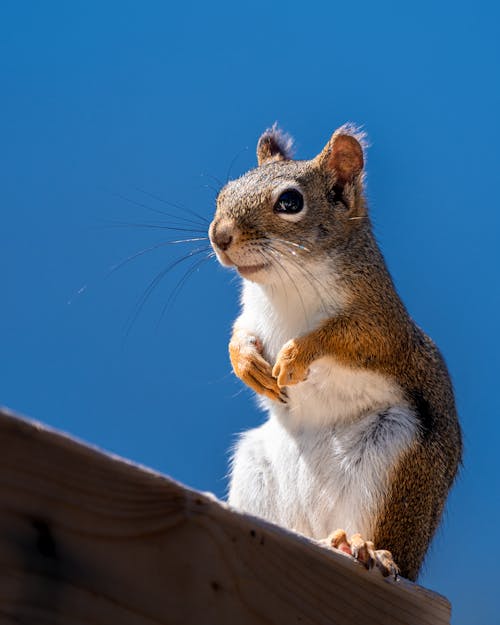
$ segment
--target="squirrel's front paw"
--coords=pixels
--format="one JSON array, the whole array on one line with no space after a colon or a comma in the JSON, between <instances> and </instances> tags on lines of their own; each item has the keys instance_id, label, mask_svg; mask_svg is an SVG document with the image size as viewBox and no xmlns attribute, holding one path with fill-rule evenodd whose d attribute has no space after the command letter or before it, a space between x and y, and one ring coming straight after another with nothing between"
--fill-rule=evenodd
<instances>
[{"instance_id":1,"label":"squirrel's front paw","mask_svg":"<svg viewBox=\"0 0 500 625\"><path fill-rule=\"evenodd\" d=\"M300 347L298 342L293 338L283 346L278 355L271 374L277 379L277 383L280 388L296 384L306 380L309 370L309 363L304 352Z\"/></svg>"},{"instance_id":2,"label":"squirrel's front paw","mask_svg":"<svg viewBox=\"0 0 500 625\"><path fill-rule=\"evenodd\" d=\"M273 378L270 364L265 360L261 354L262 350L262 344L256 337L239 332L234 335L229 345L230 358L235 374L246 384L256 392L276 401L286 403L286 395L279 387L276 380Z\"/></svg>"}]
</instances>

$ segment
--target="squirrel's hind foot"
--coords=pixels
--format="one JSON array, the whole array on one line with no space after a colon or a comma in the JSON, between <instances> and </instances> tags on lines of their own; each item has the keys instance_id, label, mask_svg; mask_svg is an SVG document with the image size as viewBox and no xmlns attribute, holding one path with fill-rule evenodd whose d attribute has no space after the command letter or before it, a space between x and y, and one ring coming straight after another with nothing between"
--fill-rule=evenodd
<instances>
[{"instance_id":1,"label":"squirrel's hind foot","mask_svg":"<svg viewBox=\"0 0 500 625\"><path fill-rule=\"evenodd\" d=\"M376 550L372 541L365 541L359 533L353 535L348 540L345 530L339 529L334 532L325 540L322 543L339 550L347 554L352 556L369 570L375 567L378 568L384 577L391 576L396 579L399 573L399 569L394 561L390 552L386 550Z\"/></svg>"}]
</instances>

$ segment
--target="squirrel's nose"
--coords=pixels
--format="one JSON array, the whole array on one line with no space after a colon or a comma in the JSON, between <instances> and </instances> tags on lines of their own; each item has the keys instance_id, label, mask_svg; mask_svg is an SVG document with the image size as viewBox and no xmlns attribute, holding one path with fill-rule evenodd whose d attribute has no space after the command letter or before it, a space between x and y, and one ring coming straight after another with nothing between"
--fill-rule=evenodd
<instances>
[{"instance_id":1,"label":"squirrel's nose","mask_svg":"<svg viewBox=\"0 0 500 625\"><path fill-rule=\"evenodd\" d=\"M217 247L223 251L226 251L230 246L233 240L233 229L231 225L226 223L220 224L214 224L211 233L213 241Z\"/></svg>"}]
</instances>

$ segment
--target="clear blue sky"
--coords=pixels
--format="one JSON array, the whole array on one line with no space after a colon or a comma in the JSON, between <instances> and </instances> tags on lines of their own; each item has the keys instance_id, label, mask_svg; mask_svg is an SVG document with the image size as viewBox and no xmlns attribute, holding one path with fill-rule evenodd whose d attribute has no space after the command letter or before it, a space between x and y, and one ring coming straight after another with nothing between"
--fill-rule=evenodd
<instances>
[{"instance_id":1,"label":"clear blue sky","mask_svg":"<svg viewBox=\"0 0 500 625\"><path fill-rule=\"evenodd\" d=\"M500 96L498 10L493 3L309 2L198 3L136 2L32 2L3 0L0 9L0 79L1 330L0 403L170 475L194 487L225 495L228 451L237 432L263 421L249 392L232 376L226 350L231 324L237 313L237 280L211 260L190 277L171 308L161 312L184 272L174 270L156 287L127 334L128 323L151 279L190 246L162 247L140 256L106 278L108 268L135 252L176 236L166 230L113 226L118 222L142 224L164 219L155 209L183 213L140 191L189 207L211 218L216 180L238 175L255 164L254 147L260 132L276 120L297 138L298 158L315 156L337 126L348 120L363 124L372 143L368 160L368 196L377 234L399 290L413 317L438 342L452 371L465 439L465 465L449 502L447 515L420 581L450 597L454 605L454 624L498 623L496 533L500 525L498 366L500 349L498 272L500 211L497 194ZM67 304L83 284L88 288Z\"/></svg>"}]
</instances>

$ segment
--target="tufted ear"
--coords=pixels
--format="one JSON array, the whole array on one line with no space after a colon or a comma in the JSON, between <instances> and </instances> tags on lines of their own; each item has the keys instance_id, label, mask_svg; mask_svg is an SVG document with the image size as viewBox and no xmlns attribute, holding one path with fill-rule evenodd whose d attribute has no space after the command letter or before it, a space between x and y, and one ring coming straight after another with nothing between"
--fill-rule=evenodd
<instances>
[{"instance_id":1,"label":"tufted ear","mask_svg":"<svg viewBox=\"0 0 500 625\"><path fill-rule=\"evenodd\" d=\"M320 167L327 171L335 174L337 184L343 186L348 183L353 182L362 173L364 165L363 145L364 143L364 134L358 131L350 125L344 125L333 134L330 140L317 158Z\"/></svg>"},{"instance_id":2,"label":"tufted ear","mask_svg":"<svg viewBox=\"0 0 500 625\"><path fill-rule=\"evenodd\" d=\"M293 152L293 139L287 134L282 131L275 123L272 127L265 130L259 139L257 146L257 158L259 166L272 161L288 160L292 158Z\"/></svg>"}]
</instances>

